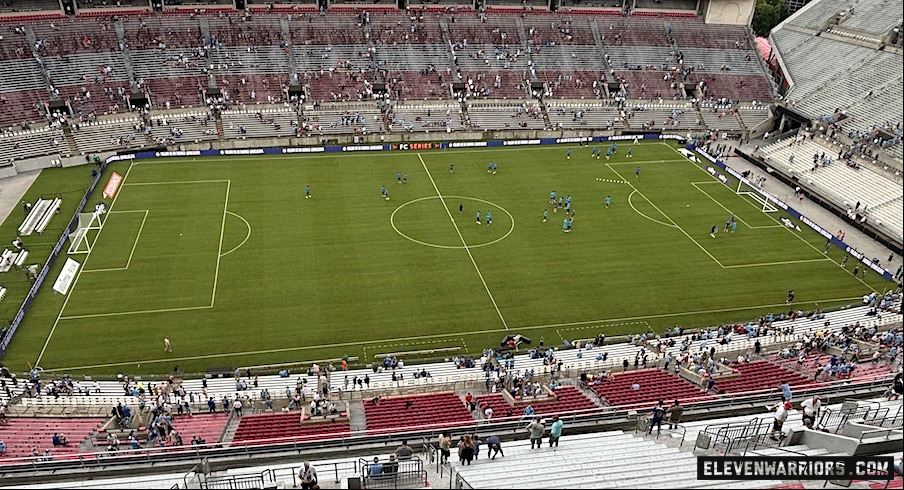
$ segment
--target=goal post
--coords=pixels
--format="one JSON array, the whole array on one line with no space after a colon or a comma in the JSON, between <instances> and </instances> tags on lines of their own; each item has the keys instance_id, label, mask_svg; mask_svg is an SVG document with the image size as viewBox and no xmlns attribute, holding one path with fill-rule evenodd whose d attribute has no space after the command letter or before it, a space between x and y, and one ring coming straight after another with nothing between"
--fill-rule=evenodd
<instances>
[{"instance_id":1,"label":"goal post","mask_svg":"<svg viewBox=\"0 0 904 490\"><path fill-rule=\"evenodd\" d=\"M90 253L93 243L98 231L102 228L102 213L95 212L91 213L79 213L78 218L78 223L75 230L69 234L70 245L68 252L70 254Z\"/></svg>"},{"instance_id":2,"label":"goal post","mask_svg":"<svg viewBox=\"0 0 904 490\"><path fill-rule=\"evenodd\" d=\"M739 196L752 198L760 206L760 210L764 213L775 213L779 210L762 195L744 184L741 180L738 180L738 186L735 192Z\"/></svg>"}]
</instances>

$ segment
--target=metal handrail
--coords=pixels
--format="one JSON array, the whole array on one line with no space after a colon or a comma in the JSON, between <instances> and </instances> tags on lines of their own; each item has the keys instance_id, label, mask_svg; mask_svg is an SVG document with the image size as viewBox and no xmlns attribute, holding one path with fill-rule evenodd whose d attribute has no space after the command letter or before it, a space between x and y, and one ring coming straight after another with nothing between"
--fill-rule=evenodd
<instances>
[{"instance_id":1,"label":"metal handrail","mask_svg":"<svg viewBox=\"0 0 904 490\"><path fill-rule=\"evenodd\" d=\"M748 439L745 445L744 451L742 455L746 457L752 442L754 451L762 444L762 440L768 435L766 434L762 434L754 436ZM774 449L804 457L810 457L806 454L801 452L788 449L783 447L770 445L764 445L771 449Z\"/></svg>"},{"instance_id":2,"label":"metal handrail","mask_svg":"<svg viewBox=\"0 0 904 490\"><path fill-rule=\"evenodd\" d=\"M884 433L885 435L884 440L891 440L891 434L897 432L904 436L904 431L899 428L886 428L884 429L880 429L864 431L861 433L858 439L858 442L863 443L864 436L868 435Z\"/></svg>"}]
</instances>

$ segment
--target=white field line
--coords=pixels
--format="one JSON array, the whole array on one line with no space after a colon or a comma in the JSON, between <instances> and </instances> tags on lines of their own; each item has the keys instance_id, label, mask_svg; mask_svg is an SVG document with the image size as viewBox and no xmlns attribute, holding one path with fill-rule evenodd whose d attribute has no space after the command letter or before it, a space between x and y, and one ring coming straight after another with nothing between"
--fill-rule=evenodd
<instances>
[{"instance_id":1,"label":"white field line","mask_svg":"<svg viewBox=\"0 0 904 490\"><path fill-rule=\"evenodd\" d=\"M130 255L128 259L125 267L115 268L95 269L87 270L83 270L83 272L91 273L92 272L101 272L110 271L127 270L129 267L136 248L139 240L148 215L149 210L136 210L132 211L122 211L117 214L123 214L133 212L139 212L143 211L145 214L134 242L131 251Z\"/></svg>"},{"instance_id":2,"label":"white field line","mask_svg":"<svg viewBox=\"0 0 904 490\"><path fill-rule=\"evenodd\" d=\"M474 267L504 327L508 329L507 324L491 292L488 287L482 274L466 242L457 225L451 212L445 202L421 155L418 153L417 155L430 180L446 211Z\"/></svg>"},{"instance_id":3,"label":"white field line","mask_svg":"<svg viewBox=\"0 0 904 490\"><path fill-rule=\"evenodd\" d=\"M221 257L225 256L242 247L247 241L250 237L252 233L252 228L249 222L243 217L239 214L227 211L227 213L236 217L242 220L246 225L248 229L248 232L244 240L238 245L230 250L226 252L221 254Z\"/></svg>"},{"instance_id":4,"label":"white field line","mask_svg":"<svg viewBox=\"0 0 904 490\"><path fill-rule=\"evenodd\" d=\"M227 180L227 184L225 202L219 244L216 268L211 302L210 307L214 306L215 302L217 287L220 264L220 260L223 256L222 249L227 211L231 184L231 180Z\"/></svg>"}]
</instances>

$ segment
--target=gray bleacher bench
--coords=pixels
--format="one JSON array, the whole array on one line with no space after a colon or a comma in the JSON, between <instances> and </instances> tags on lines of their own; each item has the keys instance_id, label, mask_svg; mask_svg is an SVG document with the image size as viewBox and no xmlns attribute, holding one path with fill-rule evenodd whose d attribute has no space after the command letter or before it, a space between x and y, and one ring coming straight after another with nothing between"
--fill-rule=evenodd
<instances>
[{"instance_id":1,"label":"gray bleacher bench","mask_svg":"<svg viewBox=\"0 0 904 490\"><path fill-rule=\"evenodd\" d=\"M2 301L4 299L7 292L7 288L0 286L0 301Z\"/></svg>"},{"instance_id":2,"label":"gray bleacher bench","mask_svg":"<svg viewBox=\"0 0 904 490\"><path fill-rule=\"evenodd\" d=\"M36 231L40 234L45 230L53 216L59 211L61 203L61 198L55 198L51 200L39 199L20 226L18 230L20 236L27 236Z\"/></svg>"},{"instance_id":3,"label":"gray bleacher bench","mask_svg":"<svg viewBox=\"0 0 904 490\"><path fill-rule=\"evenodd\" d=\"M441 348L424 350L410 351L404 351L391 353L379 354L374 355L374 358L381 359L389 357L408 356L427 355L439 353L447 353L461 351L461 346L454 346L456 347Z\"/></svg>"}]
</instances>

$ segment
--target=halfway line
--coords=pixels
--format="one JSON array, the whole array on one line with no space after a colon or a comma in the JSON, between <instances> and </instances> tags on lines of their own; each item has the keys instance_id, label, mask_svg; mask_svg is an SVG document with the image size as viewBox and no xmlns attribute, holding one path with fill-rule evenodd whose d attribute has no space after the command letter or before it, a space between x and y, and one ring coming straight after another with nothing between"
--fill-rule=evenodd
<instances>
[{"instance_id":1,"label":"halfway line","mask_svg":"<svg viewBox=\"0 0 904 490\"><path fill-rule=\"evenodd\" d=\"M482 283L497 313L505 328L508 329L507 323L501 313L496 302L485 281L467 244L460 231L460 230L442 196L420 153L417 154L417 155L430 180L452 223Z\"/></svg>"}]
</instances>

